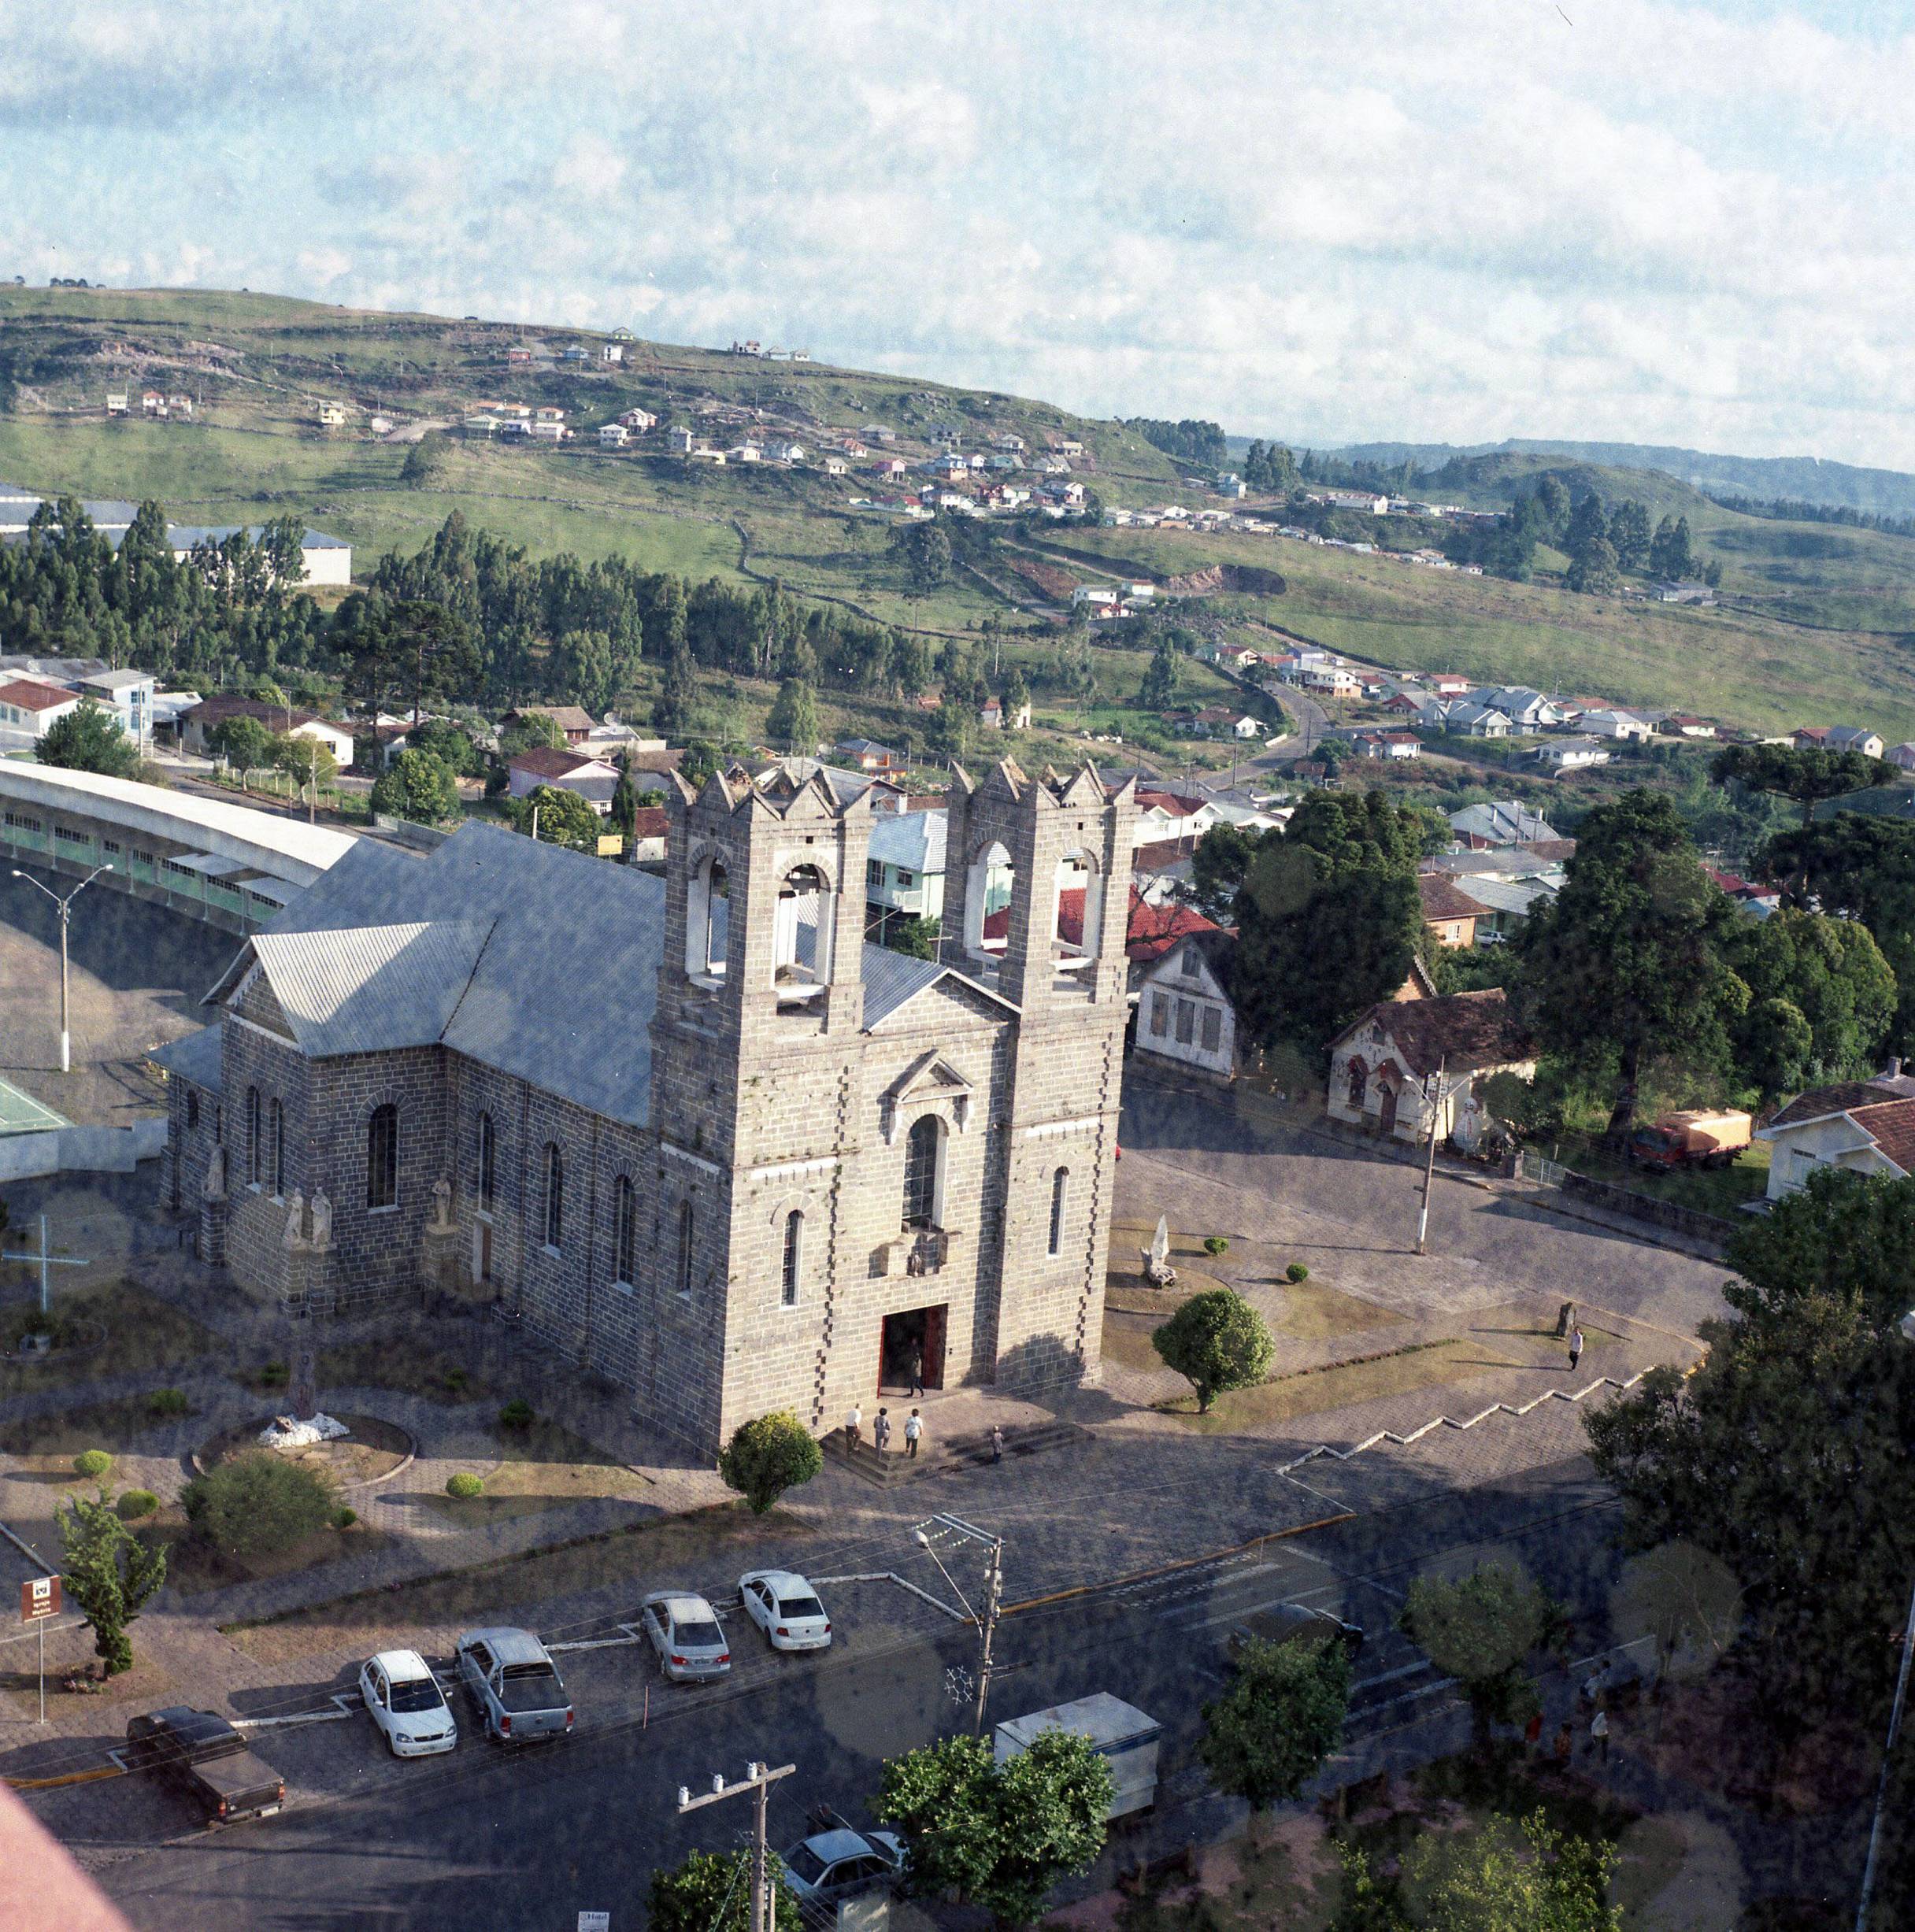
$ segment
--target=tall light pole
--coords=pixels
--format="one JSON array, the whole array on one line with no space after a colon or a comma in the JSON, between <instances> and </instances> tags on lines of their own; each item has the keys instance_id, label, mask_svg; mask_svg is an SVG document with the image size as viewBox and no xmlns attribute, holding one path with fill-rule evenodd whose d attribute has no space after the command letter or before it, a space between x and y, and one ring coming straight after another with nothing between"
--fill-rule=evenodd
<instances>
[{"instance_id":1,"label":"tall light pole","mask_svg":"<svg viewBox=\"0 0 1915 1932\"><path fill-rule=\"evenodd\" d=\"M17 867L12 870L12 876L24 880L54 901L58 909L61 959L60 1071L64 1074L71 1071L69 972L69 927L72 901L102 873L113 871L114 866L110 862L99 866L65 896L55 892Z\"/></svg>"},{"instance_id":2,"label":"tall light pole","mask_svg":"<svg viewBox=\"0 0 1915 1932\"><path fill-rule=\"evenodd\" d=\"M722 1774L713 1774L710 1790L695 1798L686 1786L679 1787L677 1808L680 1815L749 1791L755 1792L756 1823L750 1932L772 1932L773 1916L770 1911L767 1846L769 1789L772 1783L796 1773L795 1764L773 1769L752 1761L743 1779L728 1786Z\"/></svg>"},{"instance_id":3,"label":"tall light pole","mask_svg":"<svg viewBox=\"0 0 1915 1932\"><path fill-rule=\"evenodd\" d=\"M1434 1097L1431 1099L1425 1082L1425 1097L1430 1101L1430 1126L1416 1251L1419 1256L1425 1254L1430 1197L1433 1185L1433 1174L1437 1133L1445 1097L1446 1054L1439 1061Z\"/></svg>"},{"instance_id":4,"label":"tall light pole","mask_svg":"<svg viewBox=\"0 0 1915 1932\"><path fill-rule=\"evenodd\" d=\"M950 1514L940 1512L914 1527L913 1539L928 1554L969 1618L980 1630L980 1656L973 1713L973 1735L981 1735L994 1667L993 1651L995 1633L1001 1612L1003 1542L1002 1535L987 1531ZM948 1538L981 1545L987 1549L984 1611L975 1610L937 1553L936 1543Z\"/></svg>"}]
</instances>

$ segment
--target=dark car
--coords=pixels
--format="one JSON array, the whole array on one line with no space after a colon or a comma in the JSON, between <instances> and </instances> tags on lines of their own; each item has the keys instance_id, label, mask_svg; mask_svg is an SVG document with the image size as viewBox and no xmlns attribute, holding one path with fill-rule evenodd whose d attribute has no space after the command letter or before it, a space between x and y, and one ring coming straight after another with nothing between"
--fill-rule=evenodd
<instances>
[{"instance_id":1,"label":"dark car","mask_svg":"<svg viewBox=\"0 0 1915 1932\"><path fill-rule=\"evenodd\" d=\"M1353 1667L1365 1641L1363 1629L1328 1612L1299 1604L1275 1604L1249 1614L1230 1630L1227 1646L1231 1663L1237 1664L1249 1642L1260 1641L1280 1645L1335 1641L1343 1645Z\"/></svg>"},{"instance_id":2,"label":"dark car","mask_svg":"<svg viewBox=\"0 0 1915 1932\"><path fill-rule=\"evenodd\" d=\"M182 1789L200 1804L209 1822L223 1823L276 1814L284 1803L286 1786L278 1773L252 1753L232 1723L213 1712L176 1706L130 1719L123 1756L129 1772L154 1772Z\"/></svg>"}]
</instances>

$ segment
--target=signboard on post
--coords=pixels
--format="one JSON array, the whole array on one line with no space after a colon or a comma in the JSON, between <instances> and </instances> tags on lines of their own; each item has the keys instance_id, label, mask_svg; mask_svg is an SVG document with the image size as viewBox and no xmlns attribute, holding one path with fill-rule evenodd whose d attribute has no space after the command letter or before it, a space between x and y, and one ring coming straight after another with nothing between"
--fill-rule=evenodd
<instances>
[{"instance_id":1,"label":"signboard on post","mask_svg":"<svg viewBox=\"0 0 1915 1932\"><path fill-rule=\"evenodd\" d=\"M30 1624L59 1615L62 1608L61 1580L58 1575L23 1581L20 1585L20 1621Z\"/></svg>"}]
</instances>

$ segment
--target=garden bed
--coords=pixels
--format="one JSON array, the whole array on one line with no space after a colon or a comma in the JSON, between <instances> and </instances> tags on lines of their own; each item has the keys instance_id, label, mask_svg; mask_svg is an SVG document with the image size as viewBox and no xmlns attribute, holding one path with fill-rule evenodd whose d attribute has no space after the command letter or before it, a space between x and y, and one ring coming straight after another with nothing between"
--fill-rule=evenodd
<instances>
[{"instance_id":1,"label":"garden bed","mask_svg":"<svg viewBox=\"0 0 1915 1932\"><path fill-rule=\"evenodd\" d=\"M397 1475L412 1463L417 1447L414 1438L403 1428L379 1418L346 1412L335 1418L346 1427L349 1434L296 1450L269 1450L284 1461L319 1471L343 1489L378 1483ZM191 1457L194 1468L202 1474L235 1456L260 1448L258 1435L275 1418L265 1414L223 1430L201 1446Z\"/></svg>"},{"instance_id":2,"label":"garden bed","mask_svg":"<svg viewBox=\"0 0 1915 1932\"><path fill-rule=\"evenodd\" d=\"M485 1477L485 1494L472 1497L456 1497L441 1493L422 1493L417 1501L461 1527L472 1527L595 1500L639 1500L654 1486L648 1479L555 1422L539 1418L526 1428L509 1429L495 1425L492 1433L502 1458Z\"/></svg>"},{"instance_id":3,"label":"garden bed","mask_svg":"<svg viewBox=\"0 0 1915 1932\"><path fill-rule=\"evenodd\" d=\"M102 1332L96 1342L31 1361L10 1356L0 1368L0 1389L24 1391L70 1380L108 1378L167 1368L198 1365L220 1348L217 1338L211 1331L160 1297L123 1279L55 1296L56 1319L92 1324Z\"/></svg>"}]
</instances>

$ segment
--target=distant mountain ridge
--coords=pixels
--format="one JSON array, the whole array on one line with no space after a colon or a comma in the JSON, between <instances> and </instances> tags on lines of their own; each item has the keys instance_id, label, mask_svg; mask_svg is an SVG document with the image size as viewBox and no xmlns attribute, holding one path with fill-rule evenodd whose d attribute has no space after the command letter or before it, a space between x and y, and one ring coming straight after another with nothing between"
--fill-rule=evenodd
<instances>
[{"instance_id":1,"label":"distant mountain ridge","mask_svg":"<svg viewBox=\"0 0 1915 1932\"><path fill-rule=\"evenodd\" d=\"M1662 472L1712 496L1792 500L1898 516L1915 515L1915 475L1808 457L1750 458L1672 446L1530 439L1462 446L1380 442L1344 446L1327 453L1392 464L1410 461L1420 468L1438 468L1453 458L1500 454L1555 457L1613 468ZM1239 439L1232 438L1232 453L1240 453Z\"/></svg>"}]
</instances>

